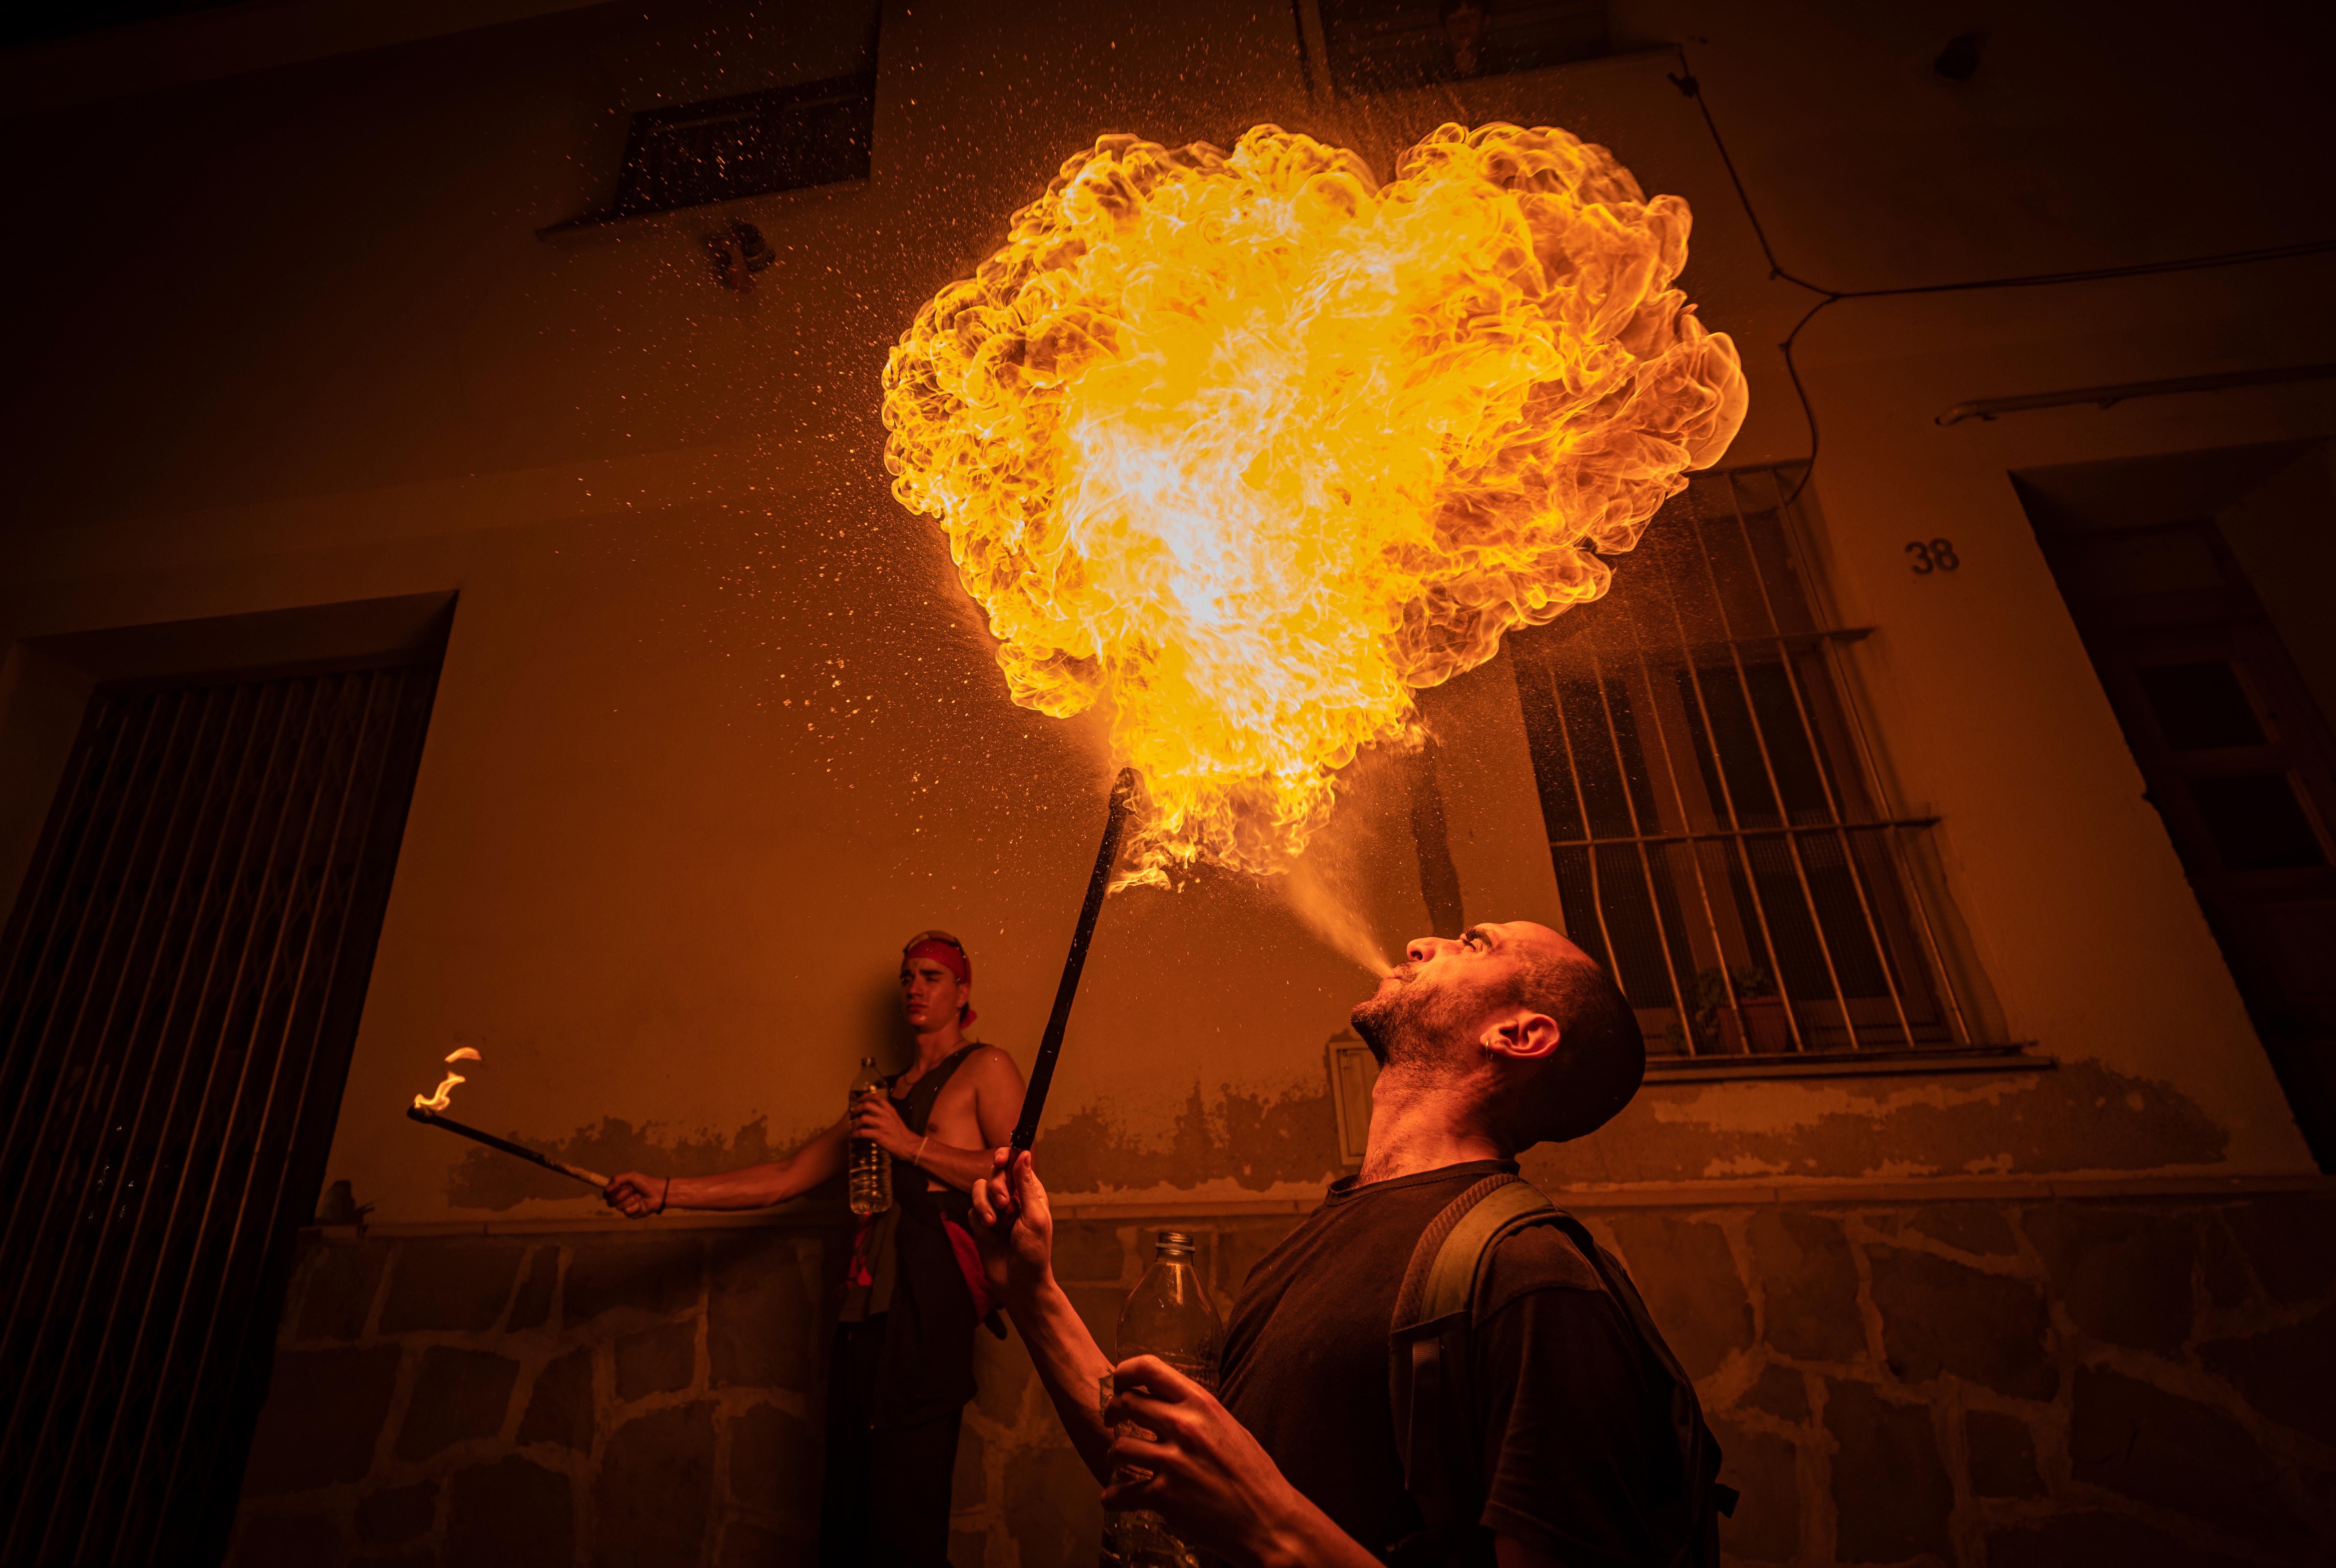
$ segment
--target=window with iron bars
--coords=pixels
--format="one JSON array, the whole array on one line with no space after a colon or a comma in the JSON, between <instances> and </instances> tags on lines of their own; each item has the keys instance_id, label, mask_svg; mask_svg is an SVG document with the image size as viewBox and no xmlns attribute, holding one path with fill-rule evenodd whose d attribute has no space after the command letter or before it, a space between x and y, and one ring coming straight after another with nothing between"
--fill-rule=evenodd
<instances>
[{"instance_id":1,"label":"window with iron bars","mask_svg":"<svg viewBox=\"0 0 2336 1568\"><path fill-rule=\"evenodd\" d=\"M1619 558L1607 596L1512 640L1526 728L1569 934L1611 970L1638 1013L1652 1060L1955 1050L1973 1045L1933 914L1923 905L1913 857L1932 818L1889 814L1840 660L1864 631L1826 625L1785 498L1797 471L1761 468L1703 475L1665 507L1635 551Z\"/></svg>"}]
</instances>

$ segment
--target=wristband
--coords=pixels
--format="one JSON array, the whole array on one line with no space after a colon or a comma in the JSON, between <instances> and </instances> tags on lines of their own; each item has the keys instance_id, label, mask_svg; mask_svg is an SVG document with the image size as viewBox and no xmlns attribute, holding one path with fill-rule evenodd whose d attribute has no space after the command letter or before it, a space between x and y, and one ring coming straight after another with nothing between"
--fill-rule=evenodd
<instances>
[{"instance_id":1,"label":"wristband","mask_svg":"<svg viewBox=\"0 0 2336 1568\"><path fill-rule=\"evenodd\" d=\"M669 1176L666 1180L664 1192L661 1195L659 1208L657 1213L661 1214L667 1210L673 1178Z\"/></svg>"}]
</instances>

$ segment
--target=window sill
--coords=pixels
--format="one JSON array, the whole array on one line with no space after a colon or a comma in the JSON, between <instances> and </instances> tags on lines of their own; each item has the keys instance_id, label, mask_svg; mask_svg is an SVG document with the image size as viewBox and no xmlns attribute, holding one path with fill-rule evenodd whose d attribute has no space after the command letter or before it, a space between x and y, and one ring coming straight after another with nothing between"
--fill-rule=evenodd
<instances>
[{"instance_id":1,"label":"window sill","mask_svg":"<svg viewBox=\"0 0 2336 1568\"><path fill-rule=\"evenodd\" d=\"M700 227L709 216L782 203L801 203L862 192L870 188L871 179L861 177L741 196L694 206L657 208L625 213L599 210L534 230L538 240L556 246L628 229L650 230L662 227Z\"/></svg>"},{"instance_id":2,"label":"window sill","mask_svg":"<svg viewBox=\"0 0 2336 1568\"><path fill-rule=\"evenodd\" d=\"M1646 1073L1647 1083L1672 1083L1815 1077L1851 1077L1993 1071L2024 1072L2048 1070L2058 1065L2054 1058L2037 1054L2026 1043L1952 1048L1810 1052L1758 1056L1650 1057Z\"/></svg>"}]
</instances>

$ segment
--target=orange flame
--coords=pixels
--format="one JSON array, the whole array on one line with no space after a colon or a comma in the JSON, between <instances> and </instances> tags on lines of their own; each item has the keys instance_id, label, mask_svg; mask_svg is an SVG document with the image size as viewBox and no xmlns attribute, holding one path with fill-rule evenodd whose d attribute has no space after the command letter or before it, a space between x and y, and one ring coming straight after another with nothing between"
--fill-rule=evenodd
<instances>
[{"instance_id":1,"label":"orange flame","mask_svg":"<svg viewBox=\"0 0 2336 1568\"><path fill-rule=\"evenodd\" d=\"M441 1112L450 1107L453 1088L468 1080L463 1075L450 1070L431 1097L415 1096L414 1108ZM451 1064L460 1060L480 1061L483 1059L475 1048L459 1048L444 1058L446 1063Z\"/></svg>"},{"instance_id":2,"label":"orange flame","mask_svg":"<svg viewBox=\"0 0 2336 1568\"><path fill-rule=\"evenodd\" d=\"M1015 215L1007 245L923 307L886 365L887 464L902 504L941 518L964 585L987 613L1012 697L1052 716L1105 704L1114 750L1145 778L1148 815L1132 831L1126 880L1153 880L1200 857L1254 872L1284 869L1332 809L1336 773L1368 746L1415 737L1413 692L1484 663L1509 628L1542 623L1605 591L1611 569L1590 551L1627 551L1687 469L1717 461L1743 420L1747 391L1732 343L1703 329L1672 280L1685 265L1690 213L1671 195L1649 199L1607 150L1559 130L1445 125L1412 149L1383 188L1356 154L1263 125L1230 153L1110 135L1064 164L1044 198Z\"/></svg>"}]
</instances>

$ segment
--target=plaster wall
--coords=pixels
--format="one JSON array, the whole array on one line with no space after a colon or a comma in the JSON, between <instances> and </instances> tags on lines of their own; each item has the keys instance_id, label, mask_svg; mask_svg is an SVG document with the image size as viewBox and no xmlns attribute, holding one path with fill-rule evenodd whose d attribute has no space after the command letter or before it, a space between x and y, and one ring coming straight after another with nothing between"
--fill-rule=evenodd
<instances>
[{"instance_id":1,"label":"plaster wall","mask_svg":"<svg viewBox=\"0 0 2336 1568\"><path fill-rule=\"evenodd\" d=\"M8 395L0 635L16 643L7 735L41 731L27 637L452 588L462 595L330 1166L384 1221L577 1216L593 1197L435 1138L400 1114L457 1044L484 1051L458 1114L609 1165L702 1170L785 1148L829 1120L858 1056L890 1053L889 974L899 937L937 924L968 940L986 1037L1027 1055L1050 997L1108 779L1094 728L1014 709L932 530L889 498L875 411L884 347L930 291L984 256L1060 158L1105 129L1224 141L1262 119L1384 150L1447 118L1555 121L1611 143L1649 188L1684 193L1699 218L1689 286L1747 350L1756 411L1731 461L1804 457L1811 436L1771 350L1807 297L1772 279L1672 55L1646 54L1369 102L1322 96L1285 10L1217 0L1165 11L925 3L885 8L872 179L544 245L531 232L603 200L638 85L638 12L584 7L22 119L27 243L5 258L11 296L32 300ZM2325 286L2320 262L2108 285L1842 305L1813 332L1802 366L1824 428L1813 535L1844 624L1877 626L1855 659L1898 804L1942 815L1934 849L1987 1033L2035 1043L2059 1069L1996 1077L1658 1086L1598 1138L1536 1157L1544 1180L1627 1187L1703 1180L2307 1169L2303 1150L2005 478L2020 467L2329 434L2336 416L2326 387L2263 388L1940 428L1932 416L1967 398L2331 356L2292 299ZM2152 77L2053 82L2094 23L1999 18L2014 68L1961 102L1922 75L1919 39L1969 25L1935 7L1870 24L1817 5L1617 12L1626 33L1684 41L1776 238L1844 286L2217 250L2293 237L2252 153L2284 131L2298 52L2195 41L2221 118L2159 102ZM1337 1169L1320 1050L1368 981L1267 890L1205 875L1181 893L1123 895L1108 907L1040 1149L1060 1190L1130 1201L1303 1200ZM1556 911L1509 674L1497 663L1428 697L1455 865L1470 919ZM1328 859L1389 948L1426 918L1401 789L1366 767ZM715 286L698 237L733 216L757 222L780 257L750 297ZM46 791L32 752L3 775L20 861ZM2134 219L2150 160L2228 172ZM709 93L739 21L676 10L654 23L703 40ZM1952 537L1964 567L1915 579L1903 544ZM2327 159L2296 137L2283 201L2328 184ZM2085 113L2125 116L2127 145L2077 135L2061 92Z\"/></svg>"}]
</instances>

